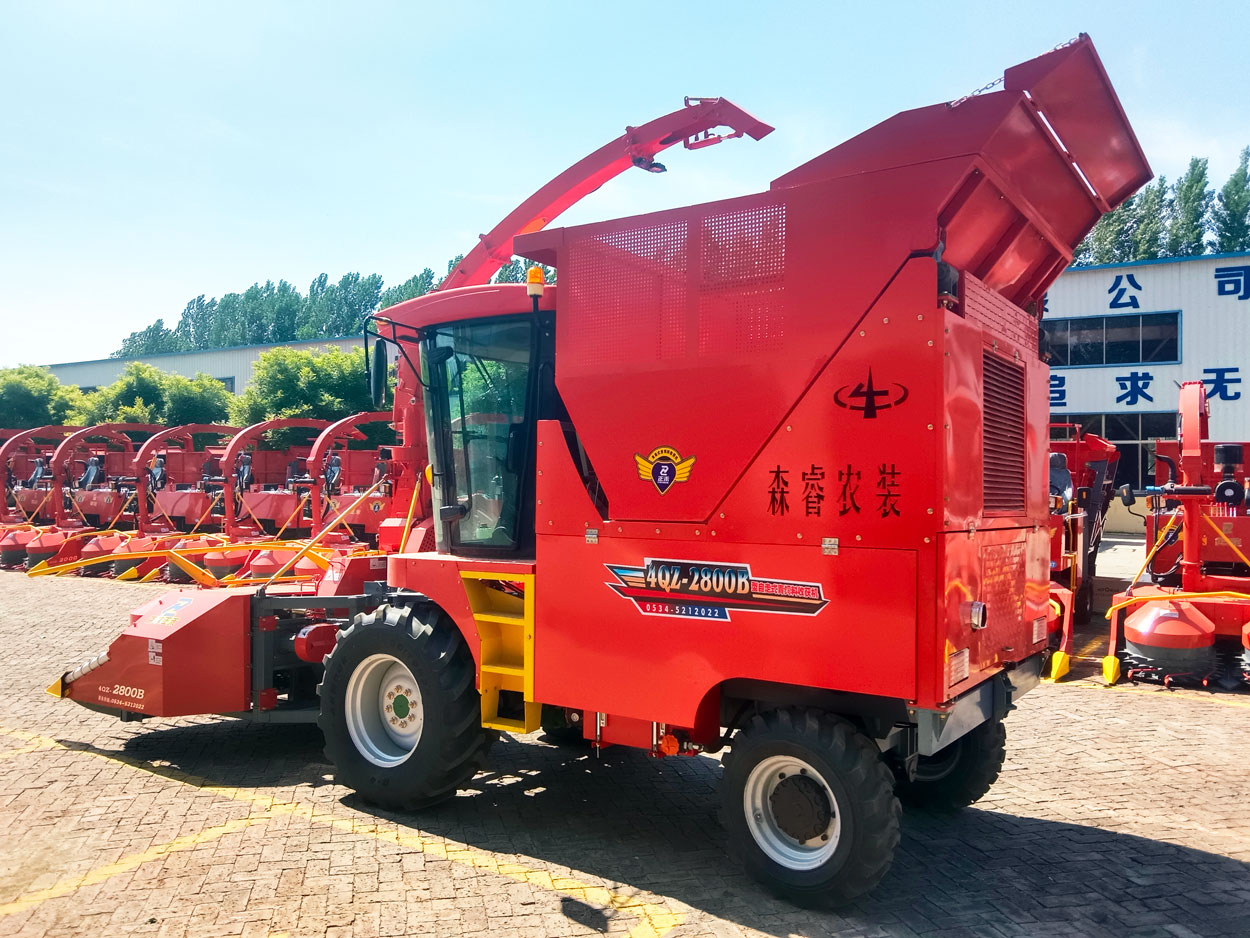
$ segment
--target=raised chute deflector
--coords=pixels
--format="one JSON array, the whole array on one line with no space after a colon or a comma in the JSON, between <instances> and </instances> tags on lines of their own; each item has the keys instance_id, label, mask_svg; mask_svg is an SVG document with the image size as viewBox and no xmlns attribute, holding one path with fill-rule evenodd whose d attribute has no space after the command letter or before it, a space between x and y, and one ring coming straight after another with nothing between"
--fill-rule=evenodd
<instances>
[{"instance_id":1,"label":"raised chute deflector","mask_svg":"<svg viewBox=\"0 0 1250 938\"><path fill-rule=\"evenodd\" d=\"M957 170L957 180L951 190L925 192L912 211L932 215L935 242L945 242L944 259L1022 306L1039 297L1069 262L1076 247L1104 212L1120 204L1153 175L1089 38L1084 35L1071 44L1006 70L1003 90L899 113L772 182L774 190L870 174L897 173L900 186L908 186L911 173L922 165L944 162ZM926 250L935 245L917 244L915 250Z\"/></svg>"},{"instance_id":2,"label":"raised chute deflector","mask_svg":"<svg viewBox=\"0 0 1250 938\"><path fill-rule=\"evenodd\" d=\"M1007 92L1020 91L1027 93L1052 126L1074 161L1108 209L1114 209L1152 178L1153 173L1089 37L1082 34L1076 41L1044 55L1008 69L1004 77L1004 86Z\"/></svg>"}]
</instances>

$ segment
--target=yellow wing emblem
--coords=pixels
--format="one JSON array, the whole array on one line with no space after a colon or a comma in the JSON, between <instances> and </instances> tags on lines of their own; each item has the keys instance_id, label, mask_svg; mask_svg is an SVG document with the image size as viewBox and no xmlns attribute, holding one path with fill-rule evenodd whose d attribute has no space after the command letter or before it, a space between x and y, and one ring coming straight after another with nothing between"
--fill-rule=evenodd
<instances>
[{"instance_id":1,"label":"yellow wing emblem","mask_svg":"<svg viewBox=\"0 0 1250 938\"><path fill-rule=\"evenodd\" d=\"M670 447L659 447L645 457L635 452L636 465L640 479L652 482L660 493L664 494L672 484L689 480L696 457L693 456L683 459L677 451Z\"/></svg>"},{"instance_id":2,"label":"yellow wing emblem","mask_svg":"<svg viewBox=\"0 0 1250 938\"><path fill-rule=\"evenodd\" d=\"M640 478L649 481L652 479L651 471L654 464L648 458L638 454L634 454Z\"/></svg>"}]
</instances>

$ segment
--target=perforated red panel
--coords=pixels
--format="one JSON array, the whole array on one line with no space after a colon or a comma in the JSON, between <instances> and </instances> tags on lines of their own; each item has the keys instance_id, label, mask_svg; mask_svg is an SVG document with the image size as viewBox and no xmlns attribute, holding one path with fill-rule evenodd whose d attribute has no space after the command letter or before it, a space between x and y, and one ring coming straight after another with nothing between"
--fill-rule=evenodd
<instances>
[{"instance_id":1,"label":"perforated red panel","mask_svg":"<svg viewBox=\"0 0 1250 938\"><path fill-rule=\"evenodd\" d=\"M640 352L650 353L657 361L686 355L685 310L688 302L686 268L687 246L687 225L684 220L667 224L605 232L570 243L567 262L569 293L576 308L594 311L579 322L582 335L582 351L588 363L604 364L636 359ZM622 335L650 337L637 344L621 342Z\"/></svg>"},{"instance_id":2,"label":"perforated red panel","mask_svg":"<svg viewBox=\"0 0 1250 938\"><path fill-rule=\"evenodd\" d=\"M987 332L1019 345L1022 353L1035 351L1037 347L1038 333L1037 319L998 293L988 288L973 276L964 273L963 278L964 290L963 310L965 317L984 326Z\"/></svg>"}]
</instances>

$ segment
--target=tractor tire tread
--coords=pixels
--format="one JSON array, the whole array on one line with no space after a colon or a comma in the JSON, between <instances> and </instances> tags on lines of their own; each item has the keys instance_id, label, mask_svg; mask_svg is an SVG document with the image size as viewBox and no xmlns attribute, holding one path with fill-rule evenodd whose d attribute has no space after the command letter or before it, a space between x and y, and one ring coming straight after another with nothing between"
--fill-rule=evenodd
<instances>
[{"instance_id":1,"label":"tractor tire tread","mask_svg":"<svg viewBox=\"0 0 1250 938\"><path fill-rule=\"evenodd\" d=\"M961 762L950 775L931 781L915 781L899 780L897 791L900 800L912 807L933 811L952 811L971 805L986 795L997 780L1004 764L1006 751L1006 728L1002 720L988 720L972 730L953 745L961 745L960 757Z\"/></svg>"},{"instance_id":2,"label":"tractor tire tread","mask_svg":"<svg viewBox=\"0 0 1250 938\"><path fill-rule=\"evenodd\" d=\"M736 784L724 784L723 817L727 822L730 844L755 876L779 896L811 909L843 906L872 890L890 870L900 838L901 807L894 793L894 778L874 744L846 719L812 708L781 708L758 713L739 730L723 760L727 780L738 777L737 766L752 745L777 741L800 743L828 764L845 788L850 804L840 806L844 812L849 808L854 822L852 855L828 877L804 883L784 882L761 871L761 864L771 863L760 854L745 823L735 823L742 816L742 789Z\"/></svg>"},{"instance_id":3,"label":"tractor tire tread","mask_svg":"<svg viewBox=\"0 0 1250 938\"><path fill-rule=\"evenodd\" d=\"M423 776L419 790L392 786L390 779L378 777L389 770L381 770L361 757L349 735L340 728L341 716L323 707L318 721L326 741L325 754L335 767L336 781L354 789L366 801L384 808L406 811L421 810L454 796L459 788L485 766L487 751L498 735L480 727L480 698L475 686L475 669L472 655L454 623L435 606L401 606L385 604L360 616L346 629L339 632L339 640L326 659L326 674L320 689L340 683L335 656L354 644L354 639L367 631L395 630L410 637L409 652L420 656L430 667L441 701L437 714L438 730L443 737L436 750L422 754Z\"/></svg>"}]
</instances>

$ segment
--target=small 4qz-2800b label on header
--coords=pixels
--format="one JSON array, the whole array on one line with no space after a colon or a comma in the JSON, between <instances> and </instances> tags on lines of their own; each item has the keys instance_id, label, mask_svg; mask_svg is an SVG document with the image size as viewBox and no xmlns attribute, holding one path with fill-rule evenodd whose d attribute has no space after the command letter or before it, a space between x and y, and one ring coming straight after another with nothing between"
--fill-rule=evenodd
<instances>
[{"instance_id":1,"label":"small 4qz-2800b label on header","mask_svg":"<svg viewBox=\"0 0 1250 938\"><path fill-rule=\"evenodd\" d=\"M632 601L642 614L695 619L729 620L731 611L750 611L775 614L816 615L827 603L820 583L767 578L753 574L749 565L714 563L684 560L646 559L642 567L613 564L604 564L617 580L605 583L620 595Z\"/></svg>"}]
</instances>

